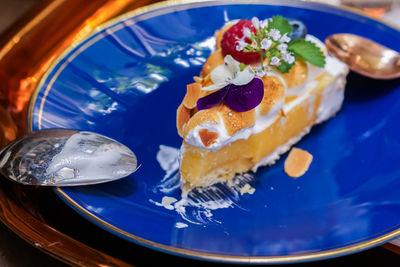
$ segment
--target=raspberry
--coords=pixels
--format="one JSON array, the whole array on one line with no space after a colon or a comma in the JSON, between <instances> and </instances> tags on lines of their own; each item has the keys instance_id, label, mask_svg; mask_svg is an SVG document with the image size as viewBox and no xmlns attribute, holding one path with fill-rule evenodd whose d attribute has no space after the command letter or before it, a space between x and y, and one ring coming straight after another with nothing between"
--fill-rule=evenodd
<instances>
[{"instance_id":1,"label":"raspberry","mask_svg":"<svg viewBox=\"0 0 400 267\"><path fill-rule=\"evenodd\" d=\"M228 54L238 61L243 63L248 64L254 63L260 59L259 53L255 52L249 52L237 51L236 47L237 45L237 41L243 37L243 30L245 27L249 28L252 32L256 33L256 30L253 25L251 21L247 20L240 20L240 21L227 30L224 34L221 42L221 46L224 54ZM245 41L250 44L251 43L250 39L246 38Z\"/></svg>"}]
</instances>

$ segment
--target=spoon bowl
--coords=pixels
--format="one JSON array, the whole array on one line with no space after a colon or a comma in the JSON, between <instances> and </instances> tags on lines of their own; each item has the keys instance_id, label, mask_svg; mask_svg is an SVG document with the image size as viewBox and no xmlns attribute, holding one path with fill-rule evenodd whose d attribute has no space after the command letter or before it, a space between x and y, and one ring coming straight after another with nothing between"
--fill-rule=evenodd
<instances>
[{"instance_id":1,"label":"spoon bowl","mask_svg":"<svg viewBox=\"0 0 400 267\"><path fill-rule=\"evenodd\" d=\"M0 151L0 173L15 182L26 185L47 186L76 186L102 183L119 179L127 176L137 170L137 160L135 155L130 149L114 140L104 136L91 132L62 129L48 129L31 133L10 143Z\"/></svg>"},{"instance_id":2,"label":"spoon bowl","mask_svg":"<svg viewBox=\"0 0 400 267\"><path fill-rule=\"evenodd\" d=\"M354 34L341 33L339 34L334 34L325 39L325 43L328 51L331 55L335 56L347 64L350 69L362 75L375 79L394 79L400 77L400 54L397 52L389 48L379 44L371 40Z\"/></svg>"}]
</instances>

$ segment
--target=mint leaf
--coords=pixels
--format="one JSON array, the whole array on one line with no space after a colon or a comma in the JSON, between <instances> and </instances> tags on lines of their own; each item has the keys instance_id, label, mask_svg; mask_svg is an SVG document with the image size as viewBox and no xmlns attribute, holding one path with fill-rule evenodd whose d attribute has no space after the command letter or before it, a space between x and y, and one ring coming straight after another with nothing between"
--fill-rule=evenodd
<instances>
[{"instance_id":1,"label":"mint leaf","mask_svg":"<svg viewBox=\"0 0 400 267\"><path fill-rule=\"evenodd\" d=\"M268 22L268 30L275 29L279 30L282 36L286 33L290 34L292 31L293 30L292 27L287 19L281 16L277 15L278 16L273 16Z\"/></svg>"},{"instance_id":2,"label":"mint leaf","mask_svg":"<svg viewBox=\"0 0 400 267\"><path fill-rule=\"evenodd\" d=\"M296 39L288 44L288 46L287 50L294 52L296 55L302 58L312 64L319 67L324 67L325 63L325 56L319 47L318 47L313 43L309 41L307 41L303 39Z\"/></svg>"},{"instance_id":3,"label":"mint leaf","mask_svg":"<svg viewBox=\"0 0 400 267\"><path fill-rule=\"evenodd\" d=\"M281 61L280 65L276 68L282 73L287 73L291 68L294 64L295 63L291 64L287 63L288 62Z\"/></svg>"}]
</instances>

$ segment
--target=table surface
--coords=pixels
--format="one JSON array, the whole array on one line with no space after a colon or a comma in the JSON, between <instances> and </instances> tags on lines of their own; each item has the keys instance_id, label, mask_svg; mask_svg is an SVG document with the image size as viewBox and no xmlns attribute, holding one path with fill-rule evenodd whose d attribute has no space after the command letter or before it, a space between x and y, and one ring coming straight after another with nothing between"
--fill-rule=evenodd
<instances>
[{"instance_id":1,"label":"table surface","mask_svg":"<svg viewBox=\"0 0 400 267\"><path fill-rule=\"evenodd\" d=\"M50 266L59 267L66 266L65 264L55 259L27 243L10 230L0 223L0 266L5 267L23 266L27 267L34 266ZM353 263L362 264L363 262L371 264L383 264L382 260L389 262L398 259L398 255L382 247L377 247L359 253L326 261L301 264L300 265L314 266L322 263L326 266L347 263ZM33 5L40 0L0 0L0 34L10 26L13 22ZM140 257L147 257L151 256L152 250L147 250L148 254ZM177 257L168 258L178 262L181 260ZM396 18L396 14L390 14L390 17ZM399 6L397 16L400 12L400 3ZM184 263L187 264L187 259ZM209 263L208 266L213 264Z\"/></svg>"}]
</instances>

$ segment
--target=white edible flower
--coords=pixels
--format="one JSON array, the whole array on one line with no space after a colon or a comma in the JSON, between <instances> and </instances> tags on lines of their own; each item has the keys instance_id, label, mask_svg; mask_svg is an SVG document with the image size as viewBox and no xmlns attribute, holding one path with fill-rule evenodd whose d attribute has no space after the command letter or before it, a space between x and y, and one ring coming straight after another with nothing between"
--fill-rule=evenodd
<instances>
[{"instance_id":1,"label":"white edible flower","mask_svg":"<svg viewBox=\"0 0 400 267\"><path fill-rule=\"evenodd\" d=\"M260 21L260 26L261 28L265 28L268 27L268 19L263 20L261 23Z\"/></svg>"},{"instance_id":2,"label":"white edible flower","mask_svg":"<svg viewBox=\"0 0 400 267\"><path fill-rule=\"evenodd\" d=\"M245 27L243 29L243 35L246 37L250 38L251 36L251 30L249 28Z\"/></svg>"},{"instance_id":3,"label":"white edible flower","mask_svg":"<svg viewBox=\"0 0 400 267\"><path fill-rule=\"evenodd\" d=\"M270 65L277 66L280 64L280 59L277 57L275 56L271 58Z\"/></svg>"},{"instance_id":4,"label":"white edible flower","mask_svg":"<svg viewBox=\"0 0 400 267\"><path fill-rule=\"evenodd\" d=\"M291 39L292 38L288 37L288 33L285 33L279 40L279 42L283 43L287 43L291 41Z\"/></svg>"},{"instance_id":5,"label":"white edible flower","mask_svg":"<svg viewBox=\"0 0 400 267\"><path fill-rule=\"evenodd\" d=\"M276 48L282 53L282 54L287 52L287 49L288 45L284 43L279 44Z\"/></svg>"},{"instance_id":6,"label":"white edible flower","mask_svg":"<svg viewBox=\"0 0 400 267\"><path fill-rule=\"evenodd\" d=\"M268 37L269 35L274 41L278 41L281 37L280 31L276 29L270 29L272 30L268 33Z\"/></svg>"},{"instance_id":7,"label":"white edible flower","mask_svg":"<svg viewBox=\"0 0 400 267\"><path fill-rule=\"evenodd\" d=\"M260 22L258 18L257 17L253 17L251 20L251 21L253 25L256 29L260 28Z\"/></svg>"},{"instance_id":8,"label":"white edible flower","mask_svg":"<svg viewBox=\"0 0 400 267\"><path fill-rule=\"evenodd\" d=\"M224 59L224 63L218 66L211 72L210 77L213 84L209 86L201 88L205 91L212 91L223 88L229 84L233 84L239 86L245 85L249 83L253 79L255 75L254 70L250 66L246 66L243 71L240 71L240 66L239 68L240 63L234 59L231 55L226 55Z\"/></svg>"},{"instance_id":9,"label":"white edible flower","mask_svg":"<svg viewBox=\"0 0 400 267\"><path fill-rule=\"evenodd\" d=\"M256 77L261 78L266 75L266 71L263 69L261 65L257 66L255 68L255 75Z\"/></svg>"},{"instance_id":10,"label":"white edible flower","mask_svg":"<svg viewBox=\"0 0 400 267\"><path fill-rule=\"evenodd\" d=\"M242 39L238 39L236 43L237 43L236 48L237 51L242 51L248 44L244 39L243 37Z\"/></svg>"},{"instance_id":11,"label":"white edible flower","mask_svg":"<svg viewBox=\"0 0 400 267\"><path fill-rule=\"evenodd\" d=\"M291 53L287 52L282 54L282 59L289 64L291 64L295 62L295 58Z\"/></svg>"},{"instance_id":12,"label":"white edible flower","mask_svg":"<svg viewBox=\"0 0 400 267\"><path fill-rule=\"evenodd\" d=\"M261 49L266 50L267 50L271 47L272 43L273 42L269 39L265 38L261 41L260 45L261 43Z\"/></svg>"}]
</instances>

